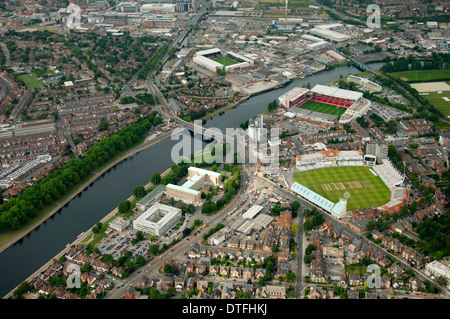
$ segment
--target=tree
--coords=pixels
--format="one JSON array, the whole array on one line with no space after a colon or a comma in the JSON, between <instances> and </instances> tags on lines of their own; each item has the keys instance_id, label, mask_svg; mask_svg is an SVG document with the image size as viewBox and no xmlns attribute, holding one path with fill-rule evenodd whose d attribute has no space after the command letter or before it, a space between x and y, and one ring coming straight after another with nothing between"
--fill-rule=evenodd
<instances>
[{"instance_id":1,"label":"tree","mask_svg":"<svg viewBox=\"0 0 450 319\"><path fill-rule=\"evenodd\" d=\"M295 273L289 272L286 275L286 281L293 281L297 278L296 277Z\"/></svg>"},{"instance_id":2,"label":"tree","mask_svg":"<svg viewBox=\"0 0 450 319\"><path fill-rule=\"evenodd\" d=\"M101 231L102 227L102 224L103 223L99 222L92 228L92 231L93 233L97 233Z\"/></svg>"},{"instance_id":3,"label":"tree","mask_svg":"<svg viewBox=\"0 0 450 319\"><path fill-rule=\"evenodd\" d=\"M446 286L447 284L447 279L445 277L441 276L439 276L436 280L436 281L439 285Z\"/></svg>"},{"instance_id":4,"label":"tree","mask_svg":"<svg viewBox=\"0 0 450 319\"><path fill-rule=\"evenodd\" d=\"M140 185L138 185L138 187L137 185L133 191L133 195L138 199L139 199L145 196L146 192L144 186Z\"/></svg>"},{"instance_id":5,"label":"tree","mask_svg":"<svg viewBox=\"0 0 450 319\"><path fill-rule=\"evenodd\" d=\"M300 203L297 201L293 201L291 205L291 208L292 212L296 212L300 207Z\"/></svg>"},{"instance_id":6,"label":"tree","mask_svg":"<svg viewBox=\"0 0 450 319\"><path fill-rule=\"evenodd\" d=\"M103 117L100 121L99 126L99 130L102 131L106 130L108 127L108 123Z\"/></svg>"},{"instance_id":7,"label":"tree","mask_svg":"<svg viewBox=\"0 0 450 319\"><path fill-rule=\"evenodd\" d=\"M157 185L161 183L161 178L160 174L155 172L155 173L152 174L151 181L153 185Z\"/></svg>"},{"instance_id":8,"label":"tree","mask_svg":"<svg viewBox=\"0 0 450 319\"><path fill-rule=\"evenodd\" d=\"M189 228L185 228L182 233L184 237L189 236L191 232L191 229Z\"/></svg>"},{"instance_id":9,"label":"tree","mask_svg":"<svg viewBox=\"0 0 450 319\"><path fill-rule=\"evenodd\" d=\"M176 275L178 272L178 270L176 266L171 266L168 264L167 263L164 267L163 271L166 273L172 274Z\"/></svg>"},{"instance_id":10,"label":"tree","mask_svg":"<svg viewBox=\"0 0 450 319\"><path fill-rule=\"evenodd\" d=\"M22 296L25 292L26 293L31 290L31 285L26 281L25 281L21 283L15 291L14 289L13 295L18 298Z\"/></svg>"},{"instance_id":11,"label":"tree","mask_svg":"<svg viewBox=\"0 0 450 319\"><path fill-rule=\"evenodd\" d=\"M88 271L92 268L91 267L90 263L86 262L80 269L81 272L83 273L90 272Z\"/></svg>"},{"instance_id":12,"label":"tree","mask_svg":"<svg viewBox=\"0 0 450 319\"><path fill-rule=\"evenodd\" d=\"M160 246L155 244L150 246L149 247L148 252L152 254L153 255L158 255L160 252L159 247Z\"/></svg>"},{"instance_id":13,"label":"tree","mask_svg":"<svg viewBox=\"0 0 450 319\"><path fill-rule=\"evenodd\" d=\"M119 203L118 207L119 213L123 214L129 211L131 207L131 203L127 200L125 201L123 201Z\"/></svg>"}]
</instances>

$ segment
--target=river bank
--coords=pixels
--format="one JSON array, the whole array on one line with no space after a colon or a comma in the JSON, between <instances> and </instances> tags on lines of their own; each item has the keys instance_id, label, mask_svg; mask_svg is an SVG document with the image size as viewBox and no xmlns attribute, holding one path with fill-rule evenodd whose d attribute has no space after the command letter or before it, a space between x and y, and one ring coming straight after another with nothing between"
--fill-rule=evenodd
<instances>
[{"instance_id":1,"label":"river bank","mask_svg":"<svg viewBox=\"0 0 450 319\"><path fill-rule=\"evenodd\" d=\"M164 172L172 162L171 152L178 141L169 138L143 150L131 158L119 163L106 172L59 211L13 246L0 254L0 273L4 274L0 283L0 295L5 295L22 282L44 264L50 260L64 249L67 243L73 242L79 234L89 229L105 216L105 212L110 212L116 207L118 202L126 199L137 185L147 184L152 174ZM316 73L304 78L294 80L288 85L282 88L254 96L244 101L237 107L230 109L222 114L206 121L205 128L216 127L225 132L226 128L237 128L242 122L264 112L267 108L267 103L274 100L294 87L302 87L309 82L311 86L322 83L326 83L331 79L361 72L353 66L344 66Z\"/></svg>"},{"instance_id":2,"label":"river bank","mask_svg":"<svg viewBox=\"0 0 450 319\"><path fill-rule=\"evenodd\" d=\"M172 129L168 132L164 133L147 143L140 144L129 150L125 152L125 154L108 164L103 168L99 171L94 174L89 180L82 184L70 195L47 214L39 219L39 220L23 230L17 231L17 234L13 235L11 240L5 243L0 246L0 253L1 253L16 243L35 229L51 217L67 204L75 197L92 184L96 180L106 172L113 167L124 160L149 147L167 138L171 135Z\"/></svg>"},{"instance_id":3,"label":"river bank","mask_svg":"<svg viewBox=\"0 0 450 319\"><path fill-rule=\"evenodd\" d=\"M92 229L96 225L92 225L88 230L80 234L72 243L68 243L65 248L47 262L27 278L23 281L29 281L36 277L40 273L44 271L56 260L57 260L70 250L72 246L83 243L87 238L93 235ZM145 144L141 144L132 149L124 155L106 167L96 174L95 178L97 178L116 165L125 159L129 158L141 151L171 136L172 130L157 137L150 142ZM116 207L100 220L98 221L103 224L114 217L118 212L118 208ZM15 290L19 287L19 284L2 298L5 299L10 298ZM171 166L160 173L161 178L171 171ZM77 190L77 194L72 194L71 199L84 189L89 186L86 182L79 188L84 187L80 191ZM146 189L154 185L150 181L143 187ZM131 202L136 198L133 194L126 199ZM95 182L90 180L89 183ZM56 213L57 210L51 212Z\"/></svg>"}]
</instances>

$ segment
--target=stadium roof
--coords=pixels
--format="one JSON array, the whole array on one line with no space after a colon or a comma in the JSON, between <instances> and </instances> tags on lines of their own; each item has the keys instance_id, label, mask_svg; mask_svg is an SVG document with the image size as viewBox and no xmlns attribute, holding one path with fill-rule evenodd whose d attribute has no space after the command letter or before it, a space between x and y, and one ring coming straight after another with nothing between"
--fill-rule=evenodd
<instances>
[{"instance_id":1,"label":"stadium roof","mask_svg":"<svg viewBox=\"0 0 450 319\"><path fill-rule=\"evenodd\" d=\"M216 48L211 48L213 49L202 50L195 53L196 56L200 56L212 54L221 53L222 51L220 49Z\"/></svg>"},{"instance_id":2,"label":"stadium roof","mask_svg":"<svg viewBox=\"0 0 450 319\"><path fill-rule=\"evenodd\" d=\"M318 84L311 89L311 92L319 94L332 96L334 97L352 100L357 100L363 97L363 93L349 90L341 89L334 87Z\"/></svg>"},{"instance_id":3,"label":"stadium roof","mask_svg":"<svg viewBox=\"0 0 450 319\"><path fill-rule=\"evenodd\" d=\"M291 187L291 191L292 190L301 196L320 207L330 212L335 204L334 203L318 194L304 186L296 182L294 182Z\"/></svg>"},{"instance_id":4,"label":"stadium roof","mask_svg":"<svg viewBox=\"0 0 450 319\"><path fill-rule=\"evenodd\" d=\"M309 201L320 207L325 210L339 217L345 208L346 208L344 204L340 202L334 203L318 194L304 186L296 182L294 182L291 187L291 190L295 192Z\"/></svg>"},{"instance_id":5,"label":"stadium roof","mask_svg":"<svg viewBox=\"0 0 450 319\"><path fill-rule=\"evenodd\" d=\"M279 99L280 102L285 102L286 100L291 101L292 101L305 94L309 91L308 89L299 87L295 87L286 93L280 96Z\"/></svg>"}]
</instances>

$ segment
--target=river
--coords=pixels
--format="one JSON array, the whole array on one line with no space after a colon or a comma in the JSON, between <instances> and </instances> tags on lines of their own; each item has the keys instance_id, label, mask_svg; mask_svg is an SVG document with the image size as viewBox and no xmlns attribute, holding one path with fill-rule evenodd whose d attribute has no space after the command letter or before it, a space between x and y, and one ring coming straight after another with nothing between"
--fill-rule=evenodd
<instances>
[{"instance_id":1,"label":"river","mask_svg":"<svg viewBox=\"0 0 450 319\"><path fill-rule=\"evenodd\" d=\"M125 160L110 169L50 218L19 241L0 254L0 295L4 296L27 278L35 271L64 249L67 244L72 242L82 233L91 227L116 207L118 203L129 197L136 186L147 184L153 172L162 172L172 164L171 155L172 147L178 142L167 139L140 152L133 157ZM353 66L343 66L328 70L294 81L282 88L254 96L237 107L227 111L222 115L209 120L203 125L207 127L217 127L225 133L225 128L236 128L243 122L265 111L269 102L296 86L301 86L309 82L312 86L326 83L341 76L361 72ZM370 64L375 69L381 68L382 63Z\"/></svg>"}]
</instances>

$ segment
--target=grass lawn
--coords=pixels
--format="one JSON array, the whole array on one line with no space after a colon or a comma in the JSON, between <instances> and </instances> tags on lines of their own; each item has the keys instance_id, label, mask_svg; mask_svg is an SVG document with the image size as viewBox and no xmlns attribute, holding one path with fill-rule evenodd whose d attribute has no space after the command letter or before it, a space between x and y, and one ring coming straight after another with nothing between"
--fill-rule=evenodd
<instances>
[{"instance_id":1,"label":"grass lawn","mask_svg":"<svg viewBox=\"0 0 450 319\"><path fill-rule=\"evenodd\" d=\"M222 65L227 66L237 64L237 62L225 57L220 57L213 60L215 61L222 64Z\"/></svg>"},{"instance_id":2,"label":"grass lawn","mask_svg":"<svg viewBox=\"0 0 450 319\"><path fill-rule=\"evenodd\" d=\"M430 92L426 95L422 95L422 97L428 101L433 105L446 116L448 120L450 116L450 101L447 101L443 98L446 97L450 100L450 91L443 91L440 95L436 92Z\"/></svg>"},{"instance_id":3,"label":"grass lawn","mask_svg":"<svg viewBox=\"0 0 450 319\"><path fill-rule=\"evenodd\" d=\"M299 172L294 174L294 180L336 204L346 191L350 194L347 205L347 211L359 209L382 206L390 200L390 190L384 183L379 176L375 176L370 172L370 168L361 166L349 167L337 167L323 168L309 171Z\"/></svg>"},{"instance_id":4,"label":"grass lawn","mask_svg":"<svg viewBox=\"0 0 450 319\"><path fill-rule=\"evenodd\" d=\"M433 124L442 130L446 131L450 131L450 125L444 122L440 121L436 122Z\"/></svg>"},{"instance_id":5,"label":"grass lawn","mask_svg":"<svg viewBox=\"0 0 450 319\"><path fill-rule=\"evenodd\" d=\"M24 74L17 77L18 79L23 80L28 90L32 90L35 88L36 88L40 89L43 85L42 83L38 81L36 76L34 73L30 73L28 74Z\"/></svg>"},{"instance_id":6,"label":"grass lawn","mask_svg":"<svg viewBox=\"0 0 450 319\"><path fill-rule=\"evenodd\" d=\"M339 119L342 114L348 109L346 108L337 106L333 106L328 104L323 103L309 100L299 107L301 108L313 111L332 115L337 115Z\"/></svg>"},{"instance_id":7,"label":"grass lawn","mask_svg":"<svg viewBox=\"0 0 450 319\"><path fill-rule=\"evenodd\" d=\"M420 70L418 71L408 71L391 73L391 75L397 78L410 82L432 81L435 80L446 80L450 79L450 70Z\"/></svg>"}]
</instances>

